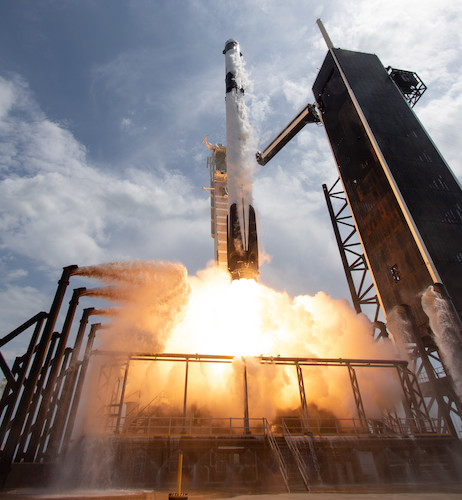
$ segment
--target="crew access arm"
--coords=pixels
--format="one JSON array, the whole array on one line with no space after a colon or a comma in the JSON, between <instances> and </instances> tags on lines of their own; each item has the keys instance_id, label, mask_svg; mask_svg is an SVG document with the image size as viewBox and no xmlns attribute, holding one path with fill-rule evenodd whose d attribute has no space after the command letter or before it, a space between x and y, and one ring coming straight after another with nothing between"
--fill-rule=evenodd
<instances>
[{"instance_id":1,"label":"crew access arm","mask_svg":"<svg viewBox=\"0 0 462 500\"><path fill-rule=\"evenodd\" d=\"M256 155L257 161L260 165L265 165L270 160L308 123L320 123L320 119L317 112L314 104L307 104L282 130L265 148L262 152L258 151Z\"/></svg>"}]
</instances>

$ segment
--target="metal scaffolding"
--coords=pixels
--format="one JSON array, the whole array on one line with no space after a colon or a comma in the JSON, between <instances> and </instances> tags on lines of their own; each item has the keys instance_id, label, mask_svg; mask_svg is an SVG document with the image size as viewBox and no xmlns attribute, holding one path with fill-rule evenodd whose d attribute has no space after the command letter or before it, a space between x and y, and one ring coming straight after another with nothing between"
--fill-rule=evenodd
<instances>
[{"instance_id":1,"label":"metal scaffolding","mask_svg":"<svg viewBox=\"0 0 462 500\"><path fill-rule=\"evenodd\" d=\"M247 383L253 383L248 378L245 359L252 359L262 365L295 367L300 397L301 418L309 423L308 405L309 401L306 396L302 368L307 366L342 367L348 370L352 393L357 412L358 429L362 428L368 434L374 432L365 411L356 369L393 369L397 371L403 394L403 406L407 421L412 423L412 428L422 434L435 433L437 428L443 433L447 433L445 426L435 425L430 416L416 377L409 371L406 361L398 360L315 358L305 358L261 356L244 358L243 377L243 392L244 396L243 411L244 434L250 433ZM146 415L141 411L127 419L124 396L128 377L129 366L138 361L161 362L176 362L185 363L185 368L191 363L212 363L231 364L236 357L224 355L159 353L130 353L124 358L124 352L93 351L94 356L108 359L108 363L101 363L100 373L101 391L106 394L113 394L107 406L108 419L105 427L109 433L121 434L123 428L128 428L121 423L131 421L129 428L134 432L133 421L138 421L140 428L144 428L148 421L152 424L156 418ZM188 381L188 371L186 370L182 400L187 401ZM185 427L188 416L185 406L182 417L175 415L176 420L184 420ZM111 378L108 373L120 373L120 367L123 367L123 377ZM114 357L120 361L114 363ZM105 410L101 408L100 413Z\"/></svg>"},{"instance_id":2,"label":"metal scaffolding","mask_svg":"<svg viewBox=\"0 0 462 500\"><path fill-rule=\"evenodd\" d=\"M338 178L331 188L327 188L327 184L323 184L323 190L346 278L354 307L357 313L364 312L373 322L375 339L389 337L385 324L381 320L381 308L377 293L367 263L356 228L346 195Z\"/></svg>"}]
</instances>

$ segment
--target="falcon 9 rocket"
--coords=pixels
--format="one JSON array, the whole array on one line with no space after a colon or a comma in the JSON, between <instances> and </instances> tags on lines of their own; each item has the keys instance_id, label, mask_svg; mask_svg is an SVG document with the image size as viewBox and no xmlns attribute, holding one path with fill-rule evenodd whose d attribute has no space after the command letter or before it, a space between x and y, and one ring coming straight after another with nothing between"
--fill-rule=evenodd
<instances>
[{"instance_id":1,"label":"falcon 9 rocket","mask_svg":"<svg viewBox=\"0 0 462 500\"><path fill-rule=\"evenodd\" d=\"M255 211L252 205L252 163L256 159L250 142L251 132L247 119L245 105L243 100L244 96L243 79L242 74L243 70L239 43L235 40L231 39L226 42L224 52L226 63L226 147L228 191L227 249L228 269L233 279L256 279L258 275L258 253L257 232Z\"/></svg>"}]
</instances>

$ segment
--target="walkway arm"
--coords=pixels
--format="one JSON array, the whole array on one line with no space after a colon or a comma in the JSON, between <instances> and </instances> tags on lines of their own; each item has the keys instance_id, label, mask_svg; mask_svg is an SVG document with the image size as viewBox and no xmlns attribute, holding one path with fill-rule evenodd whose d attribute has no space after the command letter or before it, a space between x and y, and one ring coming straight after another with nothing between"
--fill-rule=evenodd
<instances>
[{"instance_id":1,"label":"walkway arm","mask_svg":"<svg viewBox=\"0 0 462 500\"><path fill-rule=\"evenodd\" d=\"M320 120L314 104L307 104L284 128L265 148L262 152L257 152L256 156L258 164L264 165L280 151L307 123L318 123Z\"/></svg>"}]
</instances>

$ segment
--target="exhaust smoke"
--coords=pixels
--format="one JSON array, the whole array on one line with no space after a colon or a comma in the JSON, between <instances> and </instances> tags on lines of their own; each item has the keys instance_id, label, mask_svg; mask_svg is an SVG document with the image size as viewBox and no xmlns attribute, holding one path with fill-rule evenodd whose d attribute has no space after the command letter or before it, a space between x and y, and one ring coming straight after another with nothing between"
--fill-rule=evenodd
<instances>
[{"instance_id":1,"label":"exhaust smoke","mask_svg":"<svg viewBox=\"0 0 462 500\"><path fill-rule=\"evenodd\" d=\"M261 356L392 359L394 354L391 344L373 342L371 322L363 315L358 315L345 300L335 300L323 293L293 297L286 293L277 291L251 280L242 279L230 282L228 272L212 266L189 277L184 267L176 264L137 261L133 263L114 263L78 269L80 274L100 279L116 292L111 300L109 293L104 296L116 303L109 327L99 332L98 349L122 352L234 355L236 360L231 364L189 364L188 407L210 416L242 416L242 382L244 361L247 369L250 413L271 419L279 412L292 411L300 406L297 377L294 367L262 365L254 357ZM131 363L128 371L125 402L166 414L182 415L185 368L183 363L138 361ZM344 417L355 417L356 411L347 370L333 367L303 367L303 374L309 402ZM363 378L358 368L358 375L368 414L376 416L399 399L400 389L398 381L383 371L371 370ZM123 379L124 366L120 365L113 375ZM98 380L98 374L93 371L92 380ZM96 408L90 402L86 408ZM91 386L87 392L91 398Z\"/></svg>"}]
</instances>

